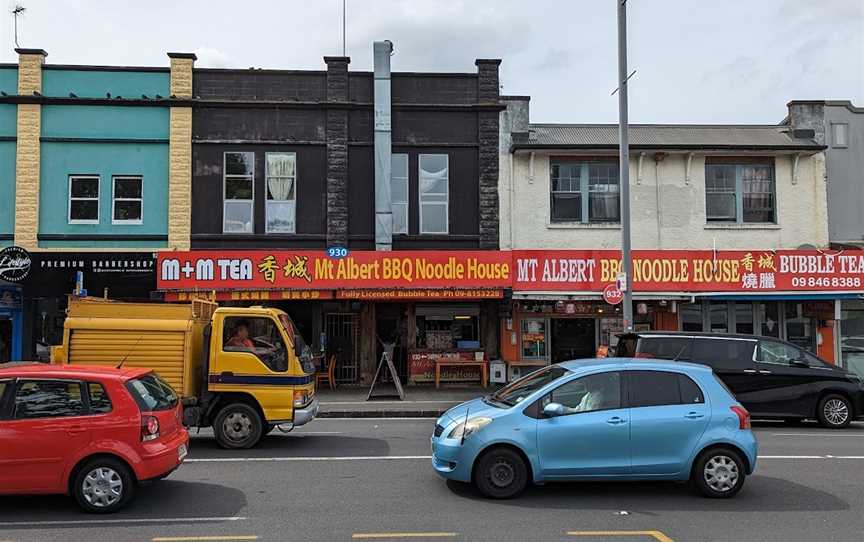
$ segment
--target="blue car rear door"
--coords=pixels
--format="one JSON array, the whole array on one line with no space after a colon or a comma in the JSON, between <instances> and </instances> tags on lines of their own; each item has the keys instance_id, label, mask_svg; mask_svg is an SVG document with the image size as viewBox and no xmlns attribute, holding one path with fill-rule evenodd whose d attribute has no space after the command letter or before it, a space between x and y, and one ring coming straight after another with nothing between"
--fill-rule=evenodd
<instances>
[{"instance_id":1,"label":"blue car rear door","mask_svg":"<svg viewBox=\"0 0 864 542\"><path fill-rule=\"evenodd\" d=\"M541 400L540 417L537 423L537 443L542 477L547 480L585 476L598 477L627 475L630 470L630 425L628 409L623 407L623 391L622 372L610 371L581 377L563 384ZM564 414L551 417L543 415L543 407L550 402L561 404L564 408Z\"/></svg>"},{"instance_id":2,"label":"blue car rear door","mask_svg":"<svg viewBox=\"0 0 864 542\"><path fill-rule=\"evenodd\" d=\"M710 420L710 412L704 393L694 381L685 374L656 370L626 370L631 423L632 474L636 476L671 476L686 468L695 449Z\"/></svg>"}]
</instances>

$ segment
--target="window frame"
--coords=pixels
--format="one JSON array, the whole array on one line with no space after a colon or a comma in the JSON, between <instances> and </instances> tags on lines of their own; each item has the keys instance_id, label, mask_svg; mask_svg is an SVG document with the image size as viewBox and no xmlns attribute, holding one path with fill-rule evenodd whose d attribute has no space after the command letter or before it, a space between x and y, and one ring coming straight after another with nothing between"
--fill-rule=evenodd
<instances>
[{"instance_id":1,"label":"window frame","mask_svg":"<svg viewBox=\"0 0 864 542\"><path fill-rule=\"evenodd\" d=\"M760 337L753 355L755 363L773 366L788 367L793 367L797 366L792 362L803 358L803 354L806 350L798 346L783 340L772 337ZM790 358L784 363L773 361L766 361L762 359L762 345L767 342L779 344L788 349L791 349L798 352L798 357Z\"/></svg>"},{"instance_id":2,"label":"window frame","mask_svg":"<svg viewBox=\"0 0 864 542\"><path fill-rule=\"evenodd\" d=\"M14 397L14 390L16 387L16 378L6 378L0 379L0 384L6 384L0 391L0 421L9 419L10 414L9 409L10 397Z\"/></svg>"},{"instance_id":3,"label":"window frame","mask_svg":"<svg viewBox=\"0 0 864 542\"><path fill-rule=\"evenodd\" d=\"M408 235L410 228L410 158L408 153L392 153L391 158L390 193L391 193L391 210L393 215L396 216L395 205L404 205L404 221L405 227L404 231L397 231L395 227L395 220L391 222L393 223L393 235ZM405 181L405 201L396 201L392 198L394 193L393 186L394 180L397 179ZM405 164L404 177L401 176L397 177L394 175L393 160L396 156L404 156ZM448 201L449 199L449 159L448 161Z\"/></svg>"},{"instance_id":4,"label":"window frame","mask_svg":"<svg viewBox=\"0 0 864 542\"><path fill-rule=\"evenodd\" d=\"M773 160L760 161L749 163L745 160L738 162L734 161L723 161L705 163L704 177L705 199L705 218L707 224L733 224L774 225L778 224L777 191L776 164ZM771 175L771 194L772 207L771 212L772 216L770 221L745 221L745 210L744 201L745 197L743 171L749 167L765 167L770 169ZM734 186L735 218L709 218L708 199L709 194L731 194L732 192L715 191L709 192L708 187L709 169L715 168L734 167L735 182ZM769 194L769 192L750 192L750 194Z\"/></svg>"},{"instance_id":5,"label":"window frame","mask_svg":"<svg viewBox=\"0 0 864 542\"><path fill-rule=\"evenodd\" d=\"M849 124L845 122L830 122L831 134L831 148L849 148L849 141L848 143L849 136ZM837 143L836 131L837 127L842 127L843 131L844 141L842 144Z\"/></svg>"},{"instance_id":6,"label":"window frame","mask_svg":"<svg viewBox=\"0 0 864 542\"><path fill-rule=\"evenodd\" d=\"M67 185L67 224L99 225L101 214L101 176L90 174L69 174ZM91 201L95 200L97 204L97 211L95 219L73 219L71 215L72 201ZM73 197L72 192L72 185L75 180L93 180L94 178L97 183L97 194L95 198L91 197Z\"/></svg>"},{"instance_id":7,"label":"window frame","mask_svg":"<svg viewBox=\"0 0 864 542\"><path fill-rule=\"evenodd\" d=\"M612 369L586 374L579 375L562 383L543 395L539 400L539 409L541 416L546 417L542 411L549 403L554 402L554 395L555 391L580 380L601 375L618 374L619 398L618 406L584 411L566 412L553 418L565 417L574 415L585 414L628 408L629 397L628 396L628 387L625 383L626 377L626 371L619 369Z\"/></svg>"},{"instance_id":8,"label":"window frame","mask_svg":"<svg viewBox=\"0 0 864 542\"><path fill-rule=\"evenodd\" d=\"M144 214L144 192L143 175L112 175L112 190L111 199L112 203L111 210L111 220L112 225L142 225ZM116 219L116 205L117 201L136 201L140 202L140 217L136 220L120 220ZM116 188L117 180L138 180L140 183L140 198L116 198Z\"/></svg>"},{"instance_id":9,"label":"window frame","mask_svg":"<svg viewBox=\"0 0 864 542\"><path fill-rule=\"evenodd\" d=\"M237 316L227 315L223 321L222 326L222 335L220 338L220 351L224 354L248 354L254 356L263 367L270 372L277 374L282 374L286 373L290 367L288 346L290 343L285 339L282 322L269 316ZM275 332L282 346L282 350L285 355L285 368L281 369L272 367L278 349L274 349L271 353L271 359L269 363L262 357L263 353L259 351L259 347L254 345L252 349L247 349L243 347L229 347L227 344L230 339L234 327L243 321L247 322L249 328L253 327L252 320L265 320L273 327L269 328ZM254 339L251 333L252 329L249 329L250 334L249 338L254 343Z\"/></svg>"},{"instance_id":10,"label":"window frame","mask_svg":"<svg viewBox=\"0 0 864 542\"><path fill-rule=\"evenodd\" d=\"M256 153L253 151L223 151L223 172L222 176L223 188L223 209L222 234L227 235L247 235L254 234L255 230L255 177L256 165L255 167ZM250 219L251 231L226 231L226 222L227 214L226 209L229 201L235 203L239 202L248 203L250 211ZM248 178L252 188L251 199L227 199L227 182L229 178L233 178L244 179ZM227 173L227 154L248 154L252 156L251 165L251 173L240 175Z\"/></svg>"},{"instance_id":11,"label":"window frame","mask_svg":"<svg viewBox=\"0 0 864 542\"><path fill-rule=\"evenodd\" d=\"M62 419L83 417L89 415L89 410L88 397L85 391L83 380L45 377L28 377L24 378L16 378L14 383L13 390L9 398L8 411L8 420L13 421L20 422L24 421ZM17 404L17 395L22 385L30 382L58 382L67 384L74 383L78 383L81 400L81 412L77 414L60 416L47 416L20 418L16 418Z\"/></svg>"},{"instance_id":12,"label":"window frame","mask_svg":"<svg viewBox=\"0 0 864 542\"><path fill-rule=\"evenodd\" d=\"M296 152L286 151L272 151L264 153L264 169L265 217L264 223L265 227L265 234L280 234L287 235L296 234L297 230L297 212L298 188L298 160ZM290 202L293 206L294 218L293 223L293 227L291 231L271 231L269 221L271 202L283 205ZM294 173L293 177L272 175L269 174L269 164L268 155L284 155L293 157L294 165ZM289 200L282 200L270 199L269 180L270 177L281 178L291 178L293 183L293 198ZM253 162L253 203L254 201L254 160ZM254 216L253 218L253 232L254 230Z\"/></svg>"},{"instance_id":13,"label":"window frame","mask_svg":"<svg viewBox=\"0 0 864 542\"><path fill-rule=\"evenodd\" d=\"M549 161L549 193L550 197L549 220L551 224L621 224L621 184L620 165L617 159L577 159L555 158ZM612 191L592 189L591 178L591 165L598 166L614 166L617 173L617 219L611 220L596 219L591 217L591 194L608 194ZM578 219L570 218L554 218L553 213L555 194L578 194L580 201L580 213ZM554 190L553 167L558 165L578 166L579 174L579 190L572 190L572 180L570 190Z\"/></svg>"},{"instance_id":14,"label":"window frame","mask_svg":"<svg viewBox=\"0 0 864 542\"><path fill-rule=\"evenodd\" d=\"M103 382L89 380L83 382L84 384L83 388L86 390L86 398L85 402L87 415L92 415L94 416L111 414L114 410L114 403L106 385ZM109 408L106 412L95 412L94 413L90 387L92 385L100 386L108 402Z\"/></svg>"},{"instance_id":15,"label":"window frame","mask_svg":"<svg viewBox=\"0 0 864 542\"><path fill-rule=\"evenodd\" d=\"M422 153L418 155L418 230L420 235L449 235L449 217L450 173L450 165L449 154L445 153ZM422 164L423 158L427 156L444 156L447 167L447 180L446 184L447 188L446 193L442 194L438 193L426 193L426 195L442 196L446 197L444 201L423 202L424 193L422 189L423 173ZM428 231L424 230L423 212L424 205L444 206L444 231Z\"/></svg>"}]
</instances>

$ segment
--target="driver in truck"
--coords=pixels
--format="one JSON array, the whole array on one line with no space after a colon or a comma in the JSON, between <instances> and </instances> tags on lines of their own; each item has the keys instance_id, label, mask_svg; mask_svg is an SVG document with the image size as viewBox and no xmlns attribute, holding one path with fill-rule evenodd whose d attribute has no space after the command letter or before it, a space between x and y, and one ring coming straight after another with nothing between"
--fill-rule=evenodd
<instances>
[{"instance_id":1,"label":"driver in truck","mask_svg":"<svg viewBox=\"0 0 864 542\"><path fill-rule=\"evenodd\" d=\"M226 347L245 348L250 350L254 350L255 345L249 337L249 324L244 320L242 320L236 324L232 336L230 337L225 345Z\"/></svg>"}]
</instances>

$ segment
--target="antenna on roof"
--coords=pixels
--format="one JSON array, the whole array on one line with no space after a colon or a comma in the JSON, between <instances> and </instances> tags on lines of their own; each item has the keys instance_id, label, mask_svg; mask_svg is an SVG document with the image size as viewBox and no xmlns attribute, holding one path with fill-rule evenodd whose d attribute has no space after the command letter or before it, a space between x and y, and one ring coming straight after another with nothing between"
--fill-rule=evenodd
<instances>
[{"instance_id":1,"label":"antenna on roof","mask_svg":"<svg viewBox=\"0 0 864 542\"><path fill-rule=\"evenodd\" d=\"M18 40L18 17L26 11L26 9L22 4L17 4L11 13L12 13L14 20L14 40L16 49L20 47Z\"/></svg>"},{"instance_id":2,"label":"antenna on roof","mask_svg":"<svg viewBox=\"0 0 864 542\"><path fill-rule=\"evenodd\" d=\"M129 357L134 350L141 341L143 339L143 335L140 335L135 343L132 347L126 354L120 362L116 367L116 369L121 369L125 362Z\"/></svg>"},{"instance_id":3,"label":"antenna on roof","mask_svg":"<svg viewBox=\"0 0 864 542\"><path fill-rule=\"evenodd\" d=\"M346 55L346 20L347 0L343 0L342 5L342 56L345 57Z\"/></svg>"}]
</instances>

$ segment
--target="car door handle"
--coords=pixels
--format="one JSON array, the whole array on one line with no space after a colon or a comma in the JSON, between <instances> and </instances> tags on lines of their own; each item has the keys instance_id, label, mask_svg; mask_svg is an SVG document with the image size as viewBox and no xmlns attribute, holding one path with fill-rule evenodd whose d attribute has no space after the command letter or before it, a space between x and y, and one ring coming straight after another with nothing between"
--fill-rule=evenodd
<instances>
[{"instance_id":1,"label":"car door handle","mask_svg":"<svg viewBox=\"0 0 864 542\"><path fill-rule=\"evenodd\" d=\"M754 369L744 369L743 372L749 374L755 374L758 372Z\"/></svg>"},{"instance_id":2,"label":"car door handle","mask_svg":"<svg viewBox=\"0 0 864 542\"><path fill-rule=\"evenodd\" d=\"M696 419L703 418L704 416L705 415L697 412L690 412L684 415L684 417L688 419Z\"/></svg>"},{"instance_id":3,"label":"car door handle","mask_svg":"<svg viewBox=\"0 0 864 542\"><path fill-rule=\"evenodd\" d=\"M607 423L611 425L619 425L625 423L626 423L626 419L620 418L622 417L615 416L606 421L608 422Z\"/></svg>"},{"instance_id":4,"label":"car door handle","mask_svg":"<svg viewBox=\"0 0 864 542\"><path fill-rule=\"evenodd\" d=\"M759 370L758 373L764 375L773 374L772 371L768 370Z\"/></svg>"}]
</instances>

